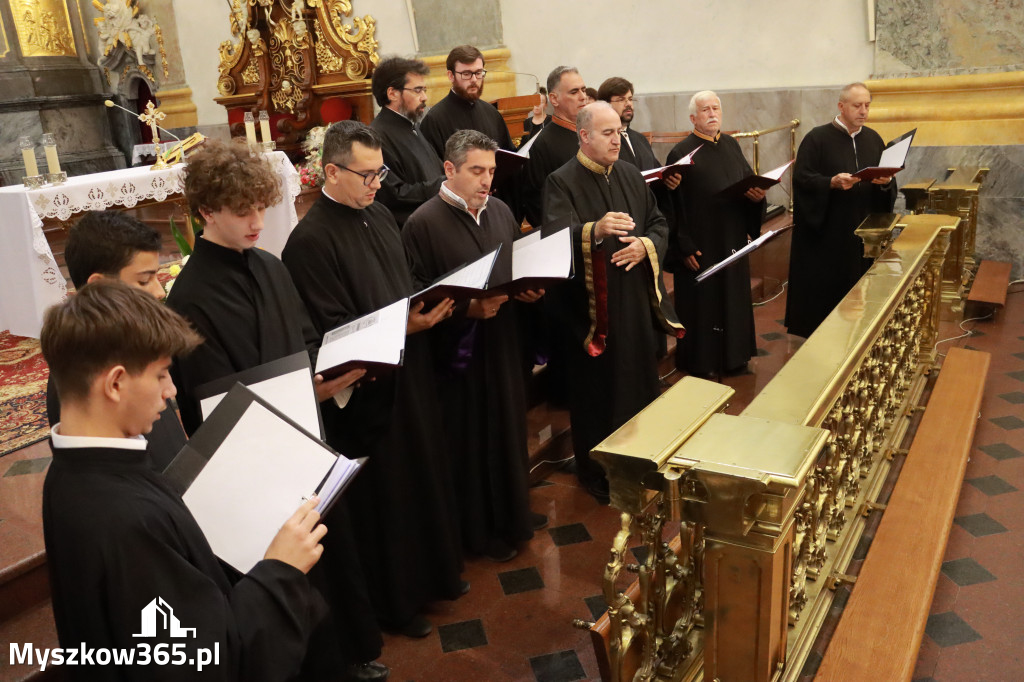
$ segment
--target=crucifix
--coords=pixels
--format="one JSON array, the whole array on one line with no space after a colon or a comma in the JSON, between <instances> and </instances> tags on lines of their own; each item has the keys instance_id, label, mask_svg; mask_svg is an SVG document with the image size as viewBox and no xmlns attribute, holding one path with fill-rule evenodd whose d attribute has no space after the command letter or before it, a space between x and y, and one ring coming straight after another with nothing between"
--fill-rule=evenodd
<instances>
[{"instance_id":1,"label":"crucifix","mask_svg":"<svg viewBox=\"0 0 1024 682\"><path fill-rule=\"evenodd\" d=\"M157 122L166 119L166 114L156 109L152 100L147 103L145 108L145 112L138 114L138 119L145 124L149 125L151 129L156 158L156 162L151 168L151 170L162 170L170 167L164 159L160 149L160 142Z\"/></svg>"}]
</instances>

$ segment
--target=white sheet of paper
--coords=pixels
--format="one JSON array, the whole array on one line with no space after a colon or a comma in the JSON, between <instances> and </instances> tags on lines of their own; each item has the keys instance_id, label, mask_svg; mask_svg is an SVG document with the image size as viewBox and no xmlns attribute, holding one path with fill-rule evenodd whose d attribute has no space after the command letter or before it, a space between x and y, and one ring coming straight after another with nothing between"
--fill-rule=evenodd
<instances>
[{"instance_id":1,"label":"white sheet of paper","mask_svg":"<svg viewBox=\"0 0 1024 682\"><path fill-rule=\"evenodd\" d=\"M555 233L514 250L512 262L512 280L528 277L567 277L571 274L572 258L572 236L571 229L562 229Z\"/></svg>"},{"instance_id":2,"label":"white sheet of paper","mask_svg":"<svg viewBox=\"0 0 1024 682\"><path fill-rule=\"evenodd\" d=\"M539 131L531 136L531 139L521 148L516 152L519 155L524 157L529 158L530 149L539 137L540 133Z\"/></svg>"},{"instance_id":3,"label":"white sheet of paper","mask_svg":"<svg viewBox=\"0 0 1024 682\"><path fill-rule=\"evenodd\" d=\"M695 279L700 282L719 271L725 267L753 251L759 247L774 235L776 231L770 230L749 243L745 246L728 257L711 266L706 270L698 274Z\"/></svg>"},{"instance_id":4,"label":"white sheet of paper","mask_svg":"<svg viewBox=\"0 0 1024 682\"><path fill-rule=\"evenodd\" d=\"M246 573L263 557L271 541L284 523L314 491L335 463L334 455L308 436L298 431L258 403L252 403L183 496L184 500L217 556L241 572Z\"/></svg>"},{"instance_id":5,"label":"white sheet of paper","mask_svg":"<svg viewBox=\"0 0 1024 682\"><path fill-rule=\"evenodd\" d=\"M369 315L360 318L326 333L319 351L316 366L316 374L320 372L353 360L398 365L401 361L404 348L409 305L409 299L404 298Z\"/></svg>"},{"instance_id":6,"label":"white sheet of paper","mask_svg":"<svg viewBox=\"0 0 1024 682\"><path fill-rule=\"evenodd\" d=\"M642 171L642 174L645 179L649 179L655 174L670 168L680 166L692 165L693 156L702 148L703 144L701 144L685 156L673 163L659 168L651 169L646 171Z\"/></svg>"},{"instance_id":7,"label":"white sheet of paper","mask_svg":"<svg viewBox=\"0 0 1024 682\"><path fill-rule=\"evenodd\" d=\"M319 411L315 392L308 370L300 370L246 386L252 391L296 422L314 436L319 436L320 430ZM226 392L218 395L212 396L199 401L203 419L207 419L226 394Z\"/></svg>"},{"instance_id":8,"label":"white sheet of paper","mask_svg":"<svg viewBox=\"0 0 1024 682\"><path fill-rule=\"evenodd\" d=\"M542 233L540 229L534 229L533 231L513 242L513 252L514 254L522 248L535 244L540 241L542 237Z\"/></svg>"},{"instance_id":9,"label":"white sheet of paper","mask_svg":"<svg viewBox=\"0 0 1024 682\"><path fill-rule=\"evenodd\" d=\"M794 162L794 160L792 160L770 171L760 174L762 177L773 180L778 181L785 172Z\"/></svg>"},{"instance_id":10,"label":"white sheet of paper","mask_svg":"<svg viewBox=\"0 0 1024 682\"><path fill-rule=\"evenodd\" d=\"M914 136L910 136L883 150L881 157L877 165L880 168L901 168L905 166L905 162Z\"/></svg>"},{"instance_id":11,"label":"white sheet of paper","mask_svg":"<svg viewBox=\"0 0 1024 682\"><path fill-rule=\"evenodd\" d=\"M424 291L443 285L449 285L477 289L486 289L497 253L497 249L489 253L459 269L423 290Z\"/></svg>"},{"instance_id":12,"label":"white sheet of paper","mask_svg":"<svg viewBox=\"0 0 1024 682\"><path fill-rule=\"evenodd\" d=\"M332 501L350 478L358 472L358 462L339 456L318 494L319 500L316 510L321 514Z\"/></svg>"}]
</instances>

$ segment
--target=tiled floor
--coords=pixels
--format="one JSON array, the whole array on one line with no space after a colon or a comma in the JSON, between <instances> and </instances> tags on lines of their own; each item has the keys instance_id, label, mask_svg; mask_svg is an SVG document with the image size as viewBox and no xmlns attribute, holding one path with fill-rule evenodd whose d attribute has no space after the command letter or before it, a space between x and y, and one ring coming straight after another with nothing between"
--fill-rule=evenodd
<instances>
[{"instance_id":1,"label":"tiled floor","mask_svg":"<svg viewBox=\"0 0 1024 682\"><path fill-rule=\"evenodd\" d=\"M617 511L599 505L578 487L573 476L557 470L530 491L534 510L549 514L550 526L537 534L512 561L500 565L482 559L468 562L465 577L473 586L461 600L436 604L429 615L436 629L421 641L387 635L384 657L396 682L498 681L555 682L598 679L597 663L587 633L570 627L574 618L593 620L605 609L599 588L610 542L620 523ZM1016 294L999 318L980 327L985 333L953 342L994 353L973 451L914 679L953 682L964 680L1019 680L1024 669L1024 493L1024 409L1024 294ZM41 483L49 452L44 442L0 459L0 564L41 546L38 508ZM751 373L724 380L738 391L728 411L738 414L800 345L800 340L787 335L781 325L785 296L756 309L759 355L750 362Z\"/></svg>"}]
</instances>

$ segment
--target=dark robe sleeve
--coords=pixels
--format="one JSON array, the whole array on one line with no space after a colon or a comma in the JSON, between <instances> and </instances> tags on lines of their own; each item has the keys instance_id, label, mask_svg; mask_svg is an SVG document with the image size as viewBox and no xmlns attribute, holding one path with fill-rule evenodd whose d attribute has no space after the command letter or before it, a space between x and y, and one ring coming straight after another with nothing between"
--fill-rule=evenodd
<instances>
[{"instance_id":1,"label":"dark robe sleeve","mask_svg":"<svg viewBox=\"0 0 1024 682\"><path fill-rule=\"evenodd\" d=\"M438 156L438 158L444 159L444 149L447 139L445 135L446 123L444 120L444 111L441 105L444 100L436 105L434 110L426 115L420 124L420 131Z\"/></svg>"},{"instance_id":2,"label":"dark robe sleeve","mask_svg":"<svg viewBox=\"0 0 1024 682\"><path fill-rule=\"evenodd\" d=\"M799 222L802 227L820 230L824 224L828 206L831 179L832 175L827 175L822 172L823 141L819 135L808 134L804 139L799 148L794 166L793 185L795 195L794 200L799 207Z\"/></svg>"},{"instance_id":3,"label":"dark robe sleeve","mask_svg":"<svg viewBox=\"0 0 1024 682\"><path fill-rule=\"evenodd\" d=\"M522 210L526 220L534 227L539 227L543 224L544 208L544 198L546 191L545 181L550 171L551 162L548 156L548 151L541 138L531 147L529 160L523 169L521 176L522 180L519 199ZM536 134L543 135L547 129L543 129Z\"/></svg>"},{"instance_id":4,"label":"dark robe sleeve","mask_svg":"<svg viewBox=\"0 0 1024 682\"><path fill-rule=\"evenodd\" d=\"M685 228L681 223L685 222L684 189L682 184L670 193L675 228L673 232L667 255L667 269L674 269L682 266L681 261L687 257L696 254L699 249ZM666 164L672 164L690 152L682 147L685 142L676 145L667 156Z\"/></svg>"}]
</instances>

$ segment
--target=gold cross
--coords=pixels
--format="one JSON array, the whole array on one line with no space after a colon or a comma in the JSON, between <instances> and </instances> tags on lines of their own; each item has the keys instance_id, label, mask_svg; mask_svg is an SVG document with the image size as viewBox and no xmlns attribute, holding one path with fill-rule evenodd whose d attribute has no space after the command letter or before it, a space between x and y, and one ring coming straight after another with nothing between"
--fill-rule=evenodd
<instances>
[{"instance_id":1,"label":"gold cross","mask_svg":"<svg viewBox=\"0 0 1024 682\"><path fill-rule=\"evenodd\" d=\"M147 103L145 109L145 113L138 114L138 119L151 127L153 141L157 162L151 169L160 169L170 167L166 163L161 154L160 147L160 140L157 126L157 122L166 119L166 113L157 110L152 100Z\"/></svg>"}]
</instances>

